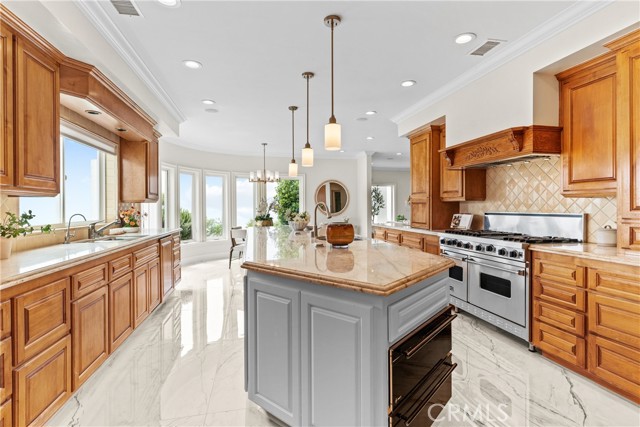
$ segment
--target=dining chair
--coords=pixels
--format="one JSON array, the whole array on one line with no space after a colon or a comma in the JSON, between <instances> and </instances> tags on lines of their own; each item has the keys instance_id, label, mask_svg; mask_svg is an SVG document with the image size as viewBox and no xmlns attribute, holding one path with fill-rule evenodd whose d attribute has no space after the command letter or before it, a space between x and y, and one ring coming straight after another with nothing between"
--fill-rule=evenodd
<instances>
[{"instance_id":1,"label":"dining chair","mask_svg":"<svg viewBox=\"0 0 640 427\"><path fill-rule=\"evenodd\" d=\"M231 267L231 263L234 251L239 251L239 258L243 255L245 248L246 242L247 230L240 227L234 227L230 229L230 238L231 244L229 256L229 268Z\"/></svg>"}]
</instances>

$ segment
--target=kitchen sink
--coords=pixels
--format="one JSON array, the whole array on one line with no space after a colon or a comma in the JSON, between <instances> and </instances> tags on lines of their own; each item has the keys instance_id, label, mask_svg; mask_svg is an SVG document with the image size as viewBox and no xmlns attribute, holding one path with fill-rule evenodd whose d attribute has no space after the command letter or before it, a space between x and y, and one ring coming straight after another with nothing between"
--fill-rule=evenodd
<instances>
[{"instance_id":1,"label":"kitchen sink","mask_svg":"<svg viewBox=\"0 0 640 427\"><path fill-rule=\"evenodd\" d=\"M143 237L148 237L145 235L110 235L112 236L107 236L90 239L86 239L74 241L70 243L94 243L114 241L131 241L136 240Z\"/></svg>"}]
</instances>

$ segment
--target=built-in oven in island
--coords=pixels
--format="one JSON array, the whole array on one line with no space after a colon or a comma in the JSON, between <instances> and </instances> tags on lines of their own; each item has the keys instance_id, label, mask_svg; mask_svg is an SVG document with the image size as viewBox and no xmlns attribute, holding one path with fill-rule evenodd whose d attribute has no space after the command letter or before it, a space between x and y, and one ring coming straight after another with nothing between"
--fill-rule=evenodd
<instances>
[{"instance_id":1,"label":"built-in oven in island","mask_svg":"<svg viewBox=\"0 0 640 427\"><path fill-rule=\"evenodd\" d=\"M447 307L426 323L417 328L389 349L389 427L410 426L430 426L440 413L451 397L452 390L451 375L457 365L451 361L452 335L451 324L457 315L451 313L452 307Z\"/></svg>"}]
</instances>

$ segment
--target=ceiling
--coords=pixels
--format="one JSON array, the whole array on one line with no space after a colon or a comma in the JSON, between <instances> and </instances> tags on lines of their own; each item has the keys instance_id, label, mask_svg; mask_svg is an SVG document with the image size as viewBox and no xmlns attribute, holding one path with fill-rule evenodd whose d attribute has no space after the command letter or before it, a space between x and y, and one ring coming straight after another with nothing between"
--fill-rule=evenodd
<instances>
[{"instance_id":1,"label":"ceiling","mask_svg":"<svg viewBox=\"0 0 640 427\"><path fill-rule=\"evenodd\" d=\"M470 52L490 38L513 42L576 3L572 1L442 1L350 1L330 2L308 1L205 1L183 0L178 8L166 7L154 0L136 2L143 17L120 16L109 1L100 1L101 15L111 21L105 28L119 32L129 44L128 49L142 63L179 115L184 118L178 136L167 136L170 142L194 148L229 154L257 154L262 142L268 142L267 155L287 157L291 155L291 116L288 105L300 106L295 118L296 158L306 138L305 82L301 72L312 71L317 75L310 82L310 141L317 157L352 157L364 151L374 153L374 167L408 167L408 141L397 136L397 128L391 119L455 78L486 61L499 47L484 57L469 56ZM340 14L343 23L335 30L335 115L342 127L343 153L324 151L323 146L323 127L330 115L330 31L322 20L329 14ZM479 36L467 45L455 45L454 36L464 32L474 32ZM198 60L204 66L198 70L187 69L181 62L186 59ZM414 87L401 87L399 83L409 79L417 81ZM213 99L216 105L204 106L201 99ZM217 113L207 113L204 108L215 108ZM369 110L377 111L375 116L364 115Z\"/></svg>"}]
</instances>

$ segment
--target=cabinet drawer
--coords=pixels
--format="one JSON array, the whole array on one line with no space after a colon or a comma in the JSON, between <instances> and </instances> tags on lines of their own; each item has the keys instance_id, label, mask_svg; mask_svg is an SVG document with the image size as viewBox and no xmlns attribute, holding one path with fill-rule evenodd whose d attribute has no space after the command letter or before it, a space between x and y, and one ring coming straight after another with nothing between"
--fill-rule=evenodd
<instances>
[{"instance_id":1,"label":"cabinet drawer","mask_svg":"<svg viewBox=\"0 0 640 427\"><path fill-rule=\"evenodd\" d=\"M174 248L179 248L180 246L180 236L179 234L175 234L173 235L172 236L173 240L173 244Z\"/></svg>"},{"instance_id":2,"label":"cabinet drawer","mask_svg":"<svg viewBox=\"0 0 640 427\"><path fill-rule=\"evenodd\" d=\"M401 300L389 305L388 310L388 316L389 320L388 329L388 337L390 343L405 335L419 326L448 305L448 277L435 283Z\"/></svg>"},{"instance_id":3,"label":"cabinet drawer","mask_svg":"<svg viewBox=\"0 0 640 427\"><path fill-rule=\"evenodd\" d=\"M589 336L588 343L589 348L588 367L589 372L595 375L601 379L633 395L638 399L640 396L640 351L611 341L597 336Z\"/></svg>"},{"instance_id":4,"label":"cabinet drawer","mask_svg":"<svg viewBox=\"0 0 640 427\"><path fill-rule=\"evenodd\" d=\"M590 293L589 298L589 332L638 348L640 348L640 306L638 303L613 297L606 296L595 293Z\"/></svg>"},{"instance_id":5,"label":"cabinet drawer","mask_svg":"<svg viewBox=\"0 0 640 427\"><path fill-rule=\"evenodd\" d=\"M383 229L378 228L374 228L374 239L383 240L385 240L386 236L386 231Z\"/></svg>"},{"instance_id":6,"label":"cabinet drawer","mask_svg":"<svg viewBox=\"0 0 640 427\"><path fill-rule=\"evenodd\" d=\"M533 326L533 341L534 345L550 355L563 360L579 367L585 367L586 351L585 344L585 340L574 335L534 319Z\"/></svg>"},{"instance_id":7,"label":"cabinet drawer","mask_svg":"<svg viewBox=\"0 0 640 427\"><path fill-rule=\"evenodd\" d=\"M400 244L401 238L401 233L396 231L391 230L387 230L386 232L386 236L385 241L390 242L388 243Z\"/></svg>"},{"instance_id":8,"label":"cabinet drawer","mask_svg":"<svg viewBox=\"0 0 640 427\"><path fill-rule=\"evenodd\" d=\"M600 293L619 297L635 301L640 303L640 268L624 266L617 266L620 268L615 271L600 270L595 268L589 268L588 273L588 286L590 290L594 290Z\"/></svg>"},{"instance_id":9,"label":"cabinet drawer","mask_svg":"<svg viewBox=\"0 0 640 427\"><path fill-rule=\"evenodd\" d=\"M173 277L174 285L178 283L180 281L181 277L181 268L179 265L173 269Z\"/></svg>"},{"instance_id":10,"label":"cabinet drawer","mask_svg":"<svg viewBox=\"0 0 640 427\"><path fill-rule=\"evenodd\" d=\"M173 265L174 267L178 267L180 265L181 261L181 253L180 248L173 250Z\"/></svg>"},{"instance_id":11,"label":"cabinet drawer","mask_svg":"<svg viewBox=\"0 0 640 427\"><path fill-rule=\"evenodd\" d=\"M14 371L15 415L16 425L22 426L43 425L64 403L71 396L71 340L68 335L19 368Z\"/></svg>"},{"instance_id":12,"label":"cabinet drawer","mask_svg":"<svg viewBox=\"0 0 640 427\"><path fill-rule=\"evenodd\" d=\"M540 258L538 253L534 261L534 275L539 277L570 286L584 287L584 267L576 266L571 257L565 257L555 256L551 259Z\"/></svg>"},{"instance_id":13,"label":"cabinet drawer","mask_svg":"<svg viewBox=\"0 0 640 427\"><path fill-rule=\"evenodd\" d=\"M133 253L133 264L134 268L137 268L151 260L159 256L159 249L157 243L153 245L145 248L144 248Z\"/></svg>"},{"instance_id":14,"label":"cabinet drawer","mask_svg":"<svg viewBox=\"0 0 640 427\"><path fill-rule=\"evenodd\" d=\"M132 254L127 254L127 255L120 257L109 262L109 266L110 282L117 278L131 271L133 267L133 261Z\"/></svg>"},{"instance_id":15,"label":"cabinet drawer","mask_svg":"<svg viewBox=\"0 0 640 427\"><path fill-rule=\"evenodd\" d=\"M403 233L401 243L402 247L403 246L409 247L414 249L423 250L424 244L424 237L418 235Z\"/></svg>"},{"instance_id":16,"label":"cabinet drawer","mask_svg":"<svg viewBox=\"0 0 640 427\"><path fill-rule=\"evenodd\" d=\"M13 427L12 418L12 400L10 399L0 405L0 427Z\"/></svg>"},{"instance_id":17,"label":"cabinet drawer","mask_svg":"<svg viewBox=\"0 0 640 427\"><path fill-rule=\"evenodd\" d=\"M537 277L534 277L533 284L533 294L535 298L563 306L564 307L583 312L586 310L586 292L579 288L559 285Z\"/></svg>"},{"instance_id":18,"label":"cabinet drawer","mask_svg":"<svg viewBox=\"0 0 640 427\"><path fill-rule=\"evenodd\" d=\"M6 301L1 303L0 304L0 340L11 335L11 301Z\"/></svg>"},{"instance_id":19,"label":"cabinet drawer","mask_svg":"<svg viewBox=\"0 0 640 427\"><path fill-rule=\"evenodd\" d=\"M0 402L4 401L12 395L12 380L11 376L12 370L12 361L11 338L7 338L4 340L0 341Z\"/></svg>"},{"instance_id":20,"label":"cabinet drawer","mask_svg":"<svg viewBox=\"0 0 640 427\"><path fill-rule=\"evenodd\" d=\"M15 366L19 365L43 351L69 333L70 325L70 291L69 278L64 278L14 298L14 325L19 333L15 334L14 346Z\"/></svg>"},{"instance_id":21,"label":"cabinet drawer","mask_svg":"<svg viewBox=\"0 0 640 427\"><path fill-rule=\"evenodd\" d=\"M108 282L108 273L107 262L73 275L71 278L72 288L72 300L88 294L97 289L107 284Z\"/></svg>"},{"instance_id":22,"label":"cabinet drawer","mask_svg":"<svg viewBox=\"0 0 640 427\"><path fill-rule=\"evenodd\" d=\"M533 314L535 318L546 323L582 337L584 337L585 329L585 318L584 314L580 313L535 299L533 303Z\"/></svg>"}]
</instances>

